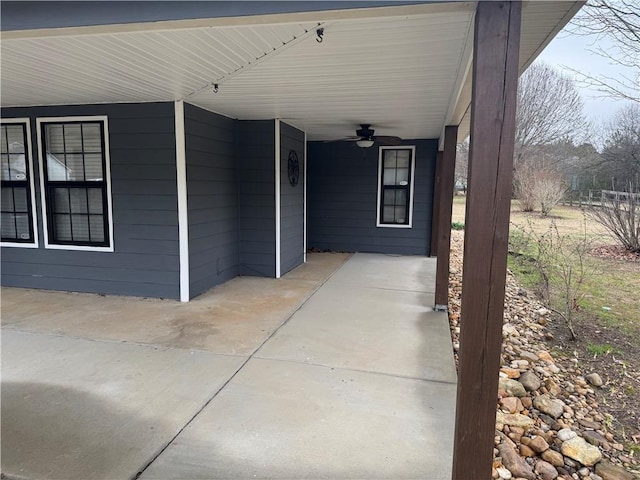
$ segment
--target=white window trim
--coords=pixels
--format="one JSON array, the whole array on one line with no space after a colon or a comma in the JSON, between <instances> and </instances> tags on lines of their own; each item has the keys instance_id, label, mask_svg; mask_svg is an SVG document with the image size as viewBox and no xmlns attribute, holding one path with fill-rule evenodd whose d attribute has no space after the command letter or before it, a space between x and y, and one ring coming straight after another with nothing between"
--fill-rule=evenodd
<instances>
[{"instance_id":1,"label":"white window trim","mask_svg":"<svg viewBox=\"0 0 640 480\"><path fill-rule=\"evenodd\" d=\"M413 213L414 193L415 163L416 165L415 152L415 146L380 146L379 149L378 172L376 180L377 182L377 200L376 227L385 228L401 228L408 229L412 228ZM409 189L410 189L409 208L409 220L408 224L391 224L381 223L380 212L382 188L381 188L383 153L384 150L411 150L411 175Z\"/></svg>"},{"instance_id":2,"label":"white window trim","mask_svg":"<svg viewBox=\"0 0 640 480\"><path fill-rule=\"evenodd\" d=\"M28 162L29 176L30 197L33 228L33 242L0 242L0 246L5 247L30 248L39 248L38 238L37 217L33 159L31 135L31 126L29 118L3 118L0 123L5 124L25 124L27 157L24 161Z\"/></svg>"},{"instance_id":3,"label":"white window trim","mask_svg":"<svg viewBox=\"0 0 640 480\"><path fill-rule=\"evenodd\" d=\"M280 129L281 131L280 119L275 119L275 156L275 161L274 166L275 172L275 176L274 180L275 184L275 278L281 278L281 187L280 183L281 179L281 144Z\"/></svg>"},{"instance_id":4,"label":"white window trim","mask_svg":"<svg viewBox=\"0 0 640 480\"><path fill-rule=\"evenodd\" d=\"M109 139L108 118L105 114L98 116L77 116L55 117L40 117L36 119L38 156L39 162L40 188L41 205L42 211L44 247L47 249L89 251L110 252L114 252L114 235L112 205L111 178L110 177L110 154ZM89 122L92 121L99 121L103 122L103 127L105 151L105 179L107 194L107 213L109 229L109 246L105 247L74 245L62 245L49 243L45 183L43 162L44 164L44 158L42 146L42 124L52 123L79 122Z\"/></svg>"}]
</instances>

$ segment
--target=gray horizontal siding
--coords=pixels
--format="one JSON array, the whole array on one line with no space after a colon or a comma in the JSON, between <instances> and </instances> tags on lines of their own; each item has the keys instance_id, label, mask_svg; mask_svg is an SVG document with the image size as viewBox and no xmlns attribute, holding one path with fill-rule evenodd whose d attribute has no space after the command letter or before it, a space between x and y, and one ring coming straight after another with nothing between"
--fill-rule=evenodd
<instances>
[{"instance_id":1,"label":"gray horizontal siding","mask_svg":"<svg viewBox=\"0 0 640 480\"><path fill-rule=\"evenodd\" d=\"M2 285L111 294L179 298L179 247L178 240L174 110L172 102L148 104L120 104L11 108L2 110L2 117L31 117L32 151L37 152L35 118L40 117L104 115L108 116L113 208L114 252L96 252L47 249L43 248L43 218L40 209L40 189L36 153L34 157L36 181L36 207L40 249L2 248Z\"/></svg>"},{"instance_id":2,"label":"gray horizontal siding","mask_svg":"<svg viewBox=\"0 0 640 480\"><path fill-rule=\"evenodd\" d=\"M195 296L238 275L239 248L238 243L238 182L236 130L236 121L207 111L189 104L185 104L185 129L188 207L190 296Z\"/></svg>"},{"instance_id":3,"label":"gray horizontal siding","mask_svg":"<svg viewBox=\"0 0 640 480\"><path fill-rule=\"evenodd\" d=\"M433 188L437 140L406 140L403 144L416 146L413 216L413 226L409 229L376 227L378 175L378 148L360 149L350 142L334 143L308 142L308 151L308 247L338 251L428 255L430 246Z\"/></svg>"},{"instance_id":4,"label":"gray horizontal siding","mask_svg":"<svg viewBox=\"0 0 640 480\"><path fill-rule=\"evenodd\" d=\"M281 270L282 275L304 262L304 172L304 132L297 129L281 121L280 126L280 186L281 190L280 201L280 206ZM299 161L300 171L299 182L295 187L290 184L288 173L288 157L291 150L296 152Z\"/></svg>"},{"instance_id":5,"label":"gray horizontal siding","mask_svg":"<svg viewBox=\"0 0 640 480\"><path fill-rule=\"evenodd\" d=\"M240 274L275 277L275 158L275 121L269 119L263 121L240 121L239 168L239 185L240 249Z\"/></svg>"}]
</instances>

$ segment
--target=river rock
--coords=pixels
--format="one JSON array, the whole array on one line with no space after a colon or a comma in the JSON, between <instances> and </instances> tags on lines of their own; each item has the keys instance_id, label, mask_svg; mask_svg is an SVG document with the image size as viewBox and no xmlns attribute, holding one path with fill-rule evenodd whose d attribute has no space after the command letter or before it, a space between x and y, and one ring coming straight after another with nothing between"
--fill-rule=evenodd
<instances>
[{"instance_id":1,"label":"river rock","mask_svg":"<svg viewBox=\"0 0 640 480\"><path fill-rule=\"evenodd\" d=\"M565 428L560 430L557 432L557 438L563 442L571 439L576 437L577 433L569 428Z\"/></svg>"},{"instance_id":2,"label":"river rock","mask_svg":"<svg viewBox=\"0 0 640 480\"><path fill-rule=\"evenodd\" d=\"M535 424L533 419L525 415L519 414L506 414L500 411L496 412L496 423L500 425L506 425L518 427L522 428L526 430L533 428L534 424Z\"/></svg>"},{"instance_id":3,"label":"river rock","mask_svg":"<svg viewBox=\"0 0 640 480\"><path fill-rule=\"evenodd\" d=\"M603 385L603 381L599 374L595 373L592 373L585 376L586 380L592 385L596 387L600 387Z\"/></svg>"},{"instance_id":4,"label":"river rock","mask_svg":"<svg viewBox=\"0 0 640 480\"><path fill-rule=\"evenodd\" d=\"M539 389L541 385L541 381L535 373L529 370L520 375L518 380L524 387L528 391L534 391Z\"/></svg>"},{"instance_id":5,"label":"river rock","mask_svg":"<svg viewBox=\"0 0 640 480\"><path fill-rule=\"evenodd\" d=\"M507 378L502 378L502 376L499 380L499 390L504 390L508 396L517 397L522 397L526 395L526 391L522 384L518 381Z\"/></svg>"},{"instance_id":6,"label":"river rock","mask_svg":"<svg viewBox=\"0 0 640 480\"><path fill-rule=\"evenodd\" d=\"M599 462L602 458L602 455L599 449L588 443L581 437L577 436L562 443L561 448L562 454L581 463L583 465L588 466L592 466Z\"/></svg>"},{"instance_id":7,"label":"river rock","mask_svg":"<svg viewBox=\"0 0 640 480\"><path fill-rule=\"evenodd\" d=\"M549 449L549 445L542 436L536 436L536 437L532 439L528 446L535 451L539 453L541 453L548 449Z\"/></svg>"},{"instance_id":8,"label":"river rock","mask_svg":"<svg viewBox=\"0 0 640 480\"><path fill-rule=\"evenodd\" d=\"M537 409L549 415L554 418L559 418L563 414L564 410L564 404L562 401L551 398L548 394L543 394L533 399L533 406Z\"/></svg>"},{"instance_id":9,"label":"river rock","mask_svg":"<svg viewBox=\"0 0 640 480\"><path fill-rule=\"evenodd\" d=\"M503 464L514 476L530 480L534 480L536 476L532 468L516 451L511 445L504 443L497 446L497 448L502 459Z\"/></svg>"},{"instance_id":10,"label":"river rock","mask_svg":"<svg viewBox=\"0 0 640 480\"><path fill-rule=\"evenodd\" d=\"M556 467L562 467L564 464L564 458L562 454L554 450L548 449L541 454L542 459L546 461Z\"/></svg>"},{"instance_id":11,"label":"river rock","mask_svg":"<svg viewBox=\"0 0 640 480\"><path fill-rule=\"evenodd\" d=\"M605 461L597 464L595 470L596 474L600 476L604 480L634 480L634 476L621 467L617 466Z\"/></svg>"},{"instance_id":12,"label":"river rock","mask_svg":"<svg viewBox=\"0 0 640 480\"><path fill-rule=\"evenodd\" d=\"M541 460L536 463L535 468L535 472L544 480L555 480L558 476L558 472L554 466L549 463Z\"/></svg>"}]
</instances>

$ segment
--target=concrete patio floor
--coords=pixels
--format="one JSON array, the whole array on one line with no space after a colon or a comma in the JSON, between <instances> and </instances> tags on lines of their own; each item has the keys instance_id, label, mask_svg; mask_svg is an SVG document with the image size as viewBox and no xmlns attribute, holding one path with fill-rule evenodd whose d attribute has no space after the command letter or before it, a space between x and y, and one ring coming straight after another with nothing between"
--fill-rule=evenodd
<instances>
[{"instance_id":1,"label":"concrete patio floor","mask_svg":"<svg viewBox=\"0 0 640 480\"><path fill-rule=\"evenodd\" d=\"M2 297L2 473L9 478L121 479L274 478L426 478L436 480L450 478L454 420L456 376L446 314L432 311L435 262L430 258L358 254L309 254L309 262L279 280L239 277L185 304L180 302L3 288Z\"/></svg>"}]
</instances>

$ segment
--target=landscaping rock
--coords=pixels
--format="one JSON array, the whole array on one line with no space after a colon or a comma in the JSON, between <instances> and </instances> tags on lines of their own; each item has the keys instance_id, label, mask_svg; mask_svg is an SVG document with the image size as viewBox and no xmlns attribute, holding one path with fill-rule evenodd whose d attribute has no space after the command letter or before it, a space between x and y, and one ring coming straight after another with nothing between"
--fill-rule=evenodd
<instances>
[{"instance_id":1,"label":"landscaping rock","mask_svg":"<svg viewBox=\"0 0 640 480\"><path fill-rule=\"evenodd\" d=\"M528 370L519 376L518 380L523 386L527 391L534 391L539 389L541 385L541 382L537 375L533 371Z\"/></svg>"},{"instance_id":2,"label":"landscaping rock","mask_svg":"<svg viewBox=\"0 0 640 480\"><path fill-rule=\"evenodd\" d=\"M534 471L544 480L555 480L558 476L558 472L556 468L551 464L544 461L538 461L535 466Z\"/></svg>"},{"instance_id":3,"label":"landscaping rock","mask_svg":"<svg viewBox=\"0 0 640 480\"><path fill-rule=\"evenodd\" d=\"M593 466L602 459L602 454L598 448L588 443L581 437L577 436L562 443L561 450L563 455L575 460L583 465L589 466Z\"/></svg>"},{"instance_id":4,"label":"landscaping rock","mask_svg":"<svg viewBox=\"0 0 640 480\"><path fill-rule=\"evenodd\" d=\"M621 467L614 465L606 461L597 464L595 470L596 474L600 476L604 480L634 480L634 476Z\"/></svg>"},{"instance_id":5,"label":"landscaping rock","mask_svg":"<svg viewBox=\"0 0 640 480\"><path fill-rule=\"evenodd\" d=\"M501 377L499 380L499 390L504 390L508 396L517 397L522 397L526 395L525 389L521 383L515 380L510 379Z\"/></svg>"},{"instance_id":6,"label":"landscaping rock","mask_svg":"<svg viewBox=\"0 0 640 480\"><path fill-rule=\"evenodd\" d=\"M534 398L533 401L533 406L537 409L547 414L556 419L562 415L564 411L564 404L562 401L551 398L549 395L545 394Z\"/></svg>"},{"instance_id":7,"label":"landscaping rock","mask_svg":"<svg viewBox=\"0 0 640 480\"><path fill-rule=\"evenodd\" d=\"M557 434L558 439L562 441L563 442L571 439L576 437L577 433L569 428L565 428L558 431Z\"/></svg>"},{"instance_id":8,"label":"landscaping rock","mask_svg":"<svg viewBox=\"0 0 640 480\"><path fill-rule=\"evenodd\" d=\"M534 420L529 417L525 415L519 414L506 414L502 412L497 412L496 417L496 423L498 424L518 427L522 428L526 430L533 428L535 424Z\"/></svg>"},{"instance_id":9,"label":"landscaping rock","mask_svg":"<svg viewBox=\"0 0 640 480\"><path fill-rule=\"evenodd\" d=\"M528 446L533 450L536 452L541 453L549 449L549 445L542 436L536 436L536 437L532 439Z\"/></svg>"},{"instance_id":10,"label":"landscaping rock","mask_svg":"<svg viewBox=\"0 0 640 480\"><path fill-rule=\"evenodd\" d=\"M541 458L556 467L562 467L564 464L564 458L562 454L554 450L548 449L541 454Z\"/></svg>"},{"instance_id":11,"label":"landscaping rock","mask_svg":"<svg viewBox=\"0 0 640 480\"><path fill-rule=\"evenodd\" d=\"M506 443L501 443L497 448L503 464L514 476L530 480L535 480L535 474L532 468L516 451L512 446Z\"/></svg>"},{"instance_id":12,"label":"landscaping rock","mask_svg":"<svg viewBox=\"0 0 640 480\"><path fill-rule=\"evenodd\" d=\"M595 373L591 373L585 377L588 382L592 385L596 387L600 387L603 385L603 381L599 374Z\"/></svg>"}]
</instances>

